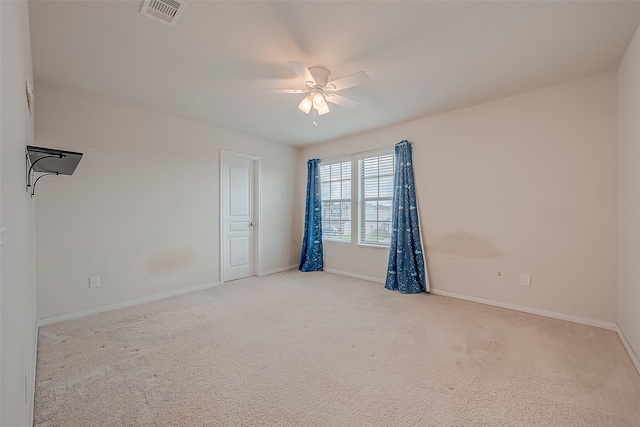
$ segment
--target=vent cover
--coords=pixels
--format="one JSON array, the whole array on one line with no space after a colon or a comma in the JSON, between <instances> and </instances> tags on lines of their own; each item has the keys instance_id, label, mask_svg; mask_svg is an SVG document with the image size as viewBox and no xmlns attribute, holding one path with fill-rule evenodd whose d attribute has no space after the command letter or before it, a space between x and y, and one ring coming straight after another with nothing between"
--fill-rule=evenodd
<instances>
[{"instance_id":1,"label":"vent cover","mask_svg":"<svg viewBox=\"0 0 640 427\"><path fill-rule=\"evenodd\" d=\"M172 27L174 27L186 7L186 2L183 0L145 0L141 12L144 15L159 22L163 23Z\"/></svg>"}]
</instances>

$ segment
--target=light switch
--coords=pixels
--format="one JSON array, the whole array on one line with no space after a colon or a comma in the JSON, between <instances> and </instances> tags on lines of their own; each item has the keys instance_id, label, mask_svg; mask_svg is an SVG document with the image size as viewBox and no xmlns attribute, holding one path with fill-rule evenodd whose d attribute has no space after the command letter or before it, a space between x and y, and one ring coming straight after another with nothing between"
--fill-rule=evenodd
<instances>
[{"instance_id":1,"label":"light switch","mask_svg":"<svg viewBox=\"0 0 640 427\"><path fill-rule=\"evenodd\" d=\"M89 287L92 288L96 288L100 287L100 276L91 276L90 279Z\"/></svg>"}]
</instances>

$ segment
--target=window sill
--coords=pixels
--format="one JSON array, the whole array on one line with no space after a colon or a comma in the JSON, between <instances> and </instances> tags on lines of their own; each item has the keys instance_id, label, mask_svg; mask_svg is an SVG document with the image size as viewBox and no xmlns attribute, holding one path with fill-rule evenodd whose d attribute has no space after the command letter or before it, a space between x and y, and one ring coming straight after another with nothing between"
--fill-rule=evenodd
<instances>
[{"instance_id":1,"label":"window sill","mask_svg":"<svg viewBox=\"0 0 640 427\"><path fill-rule=\"evenodd\" d=\"M358 246L363 247L377 248L384 249L388 250L390 247L390 245L379 245L363 243L358 243Z\"/></svg>"},{"instance_id":2,"label":"window sill","mask_svg":"<svg viewBox=\"0 0 640 427\"><path fill-rule=\"evenodd\" d=\"M351 240L345 240L329 239L323 238L323 243L326 242L344 243L351 243Z\"/></svg>"}]
</instances>

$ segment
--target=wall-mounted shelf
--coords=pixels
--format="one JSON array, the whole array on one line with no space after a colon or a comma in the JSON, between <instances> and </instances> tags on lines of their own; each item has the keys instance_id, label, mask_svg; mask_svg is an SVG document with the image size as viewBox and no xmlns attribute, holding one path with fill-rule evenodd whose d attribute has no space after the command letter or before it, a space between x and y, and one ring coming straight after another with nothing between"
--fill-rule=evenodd
<instances>
[{"instance_id":1,"label":"wall-mounted shelf","mask_svg":"<svg viewBox=\"0 0 640 427\"><path fill-rule=\"evenodd\" d=\"M35 193L35 187L40 178L49 175L72 175L84 154L62 150L31 146L26 146L26 158L27 180L26 187L28 192L30 188L32 197ZM41 174L32 182L36 174Z\"/></svg>"}]
</instances>

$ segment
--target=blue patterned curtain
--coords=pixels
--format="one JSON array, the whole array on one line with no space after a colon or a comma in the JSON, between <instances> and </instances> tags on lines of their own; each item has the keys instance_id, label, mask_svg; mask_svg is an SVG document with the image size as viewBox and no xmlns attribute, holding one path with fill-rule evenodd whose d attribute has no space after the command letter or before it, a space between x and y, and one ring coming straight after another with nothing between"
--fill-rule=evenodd
<instances>
[{"instance_id":1,"label":"blue patterned curtain","mask_svg":"<svg viewBox=\"0 0 640 427\"><path fill-rule=\"evenodd\" d=\"M412 161L412 151L411 144L405 140L395 145L396 168L394 178L393 212L392 219L392 231L387 275L385 287L390 290L398 290L404 294L416 294L422 292L429 292L429 285L419 224L419 216L415 191L415 185Z\"/></svg>"},{"instance_id":2,"label":"blue patterned curtain","mask_svg":"<svg viewBox=\"0 0 640 427\"><path fill-rule=\"evenodd\" d=\"M323 253L322 234L321 211L321 193L319 163L320 159L312 159L307 162L308 168L308 174L305 217L305 226L299 270L305 272L323 270Z\"/></svg>"}]
</instances>

